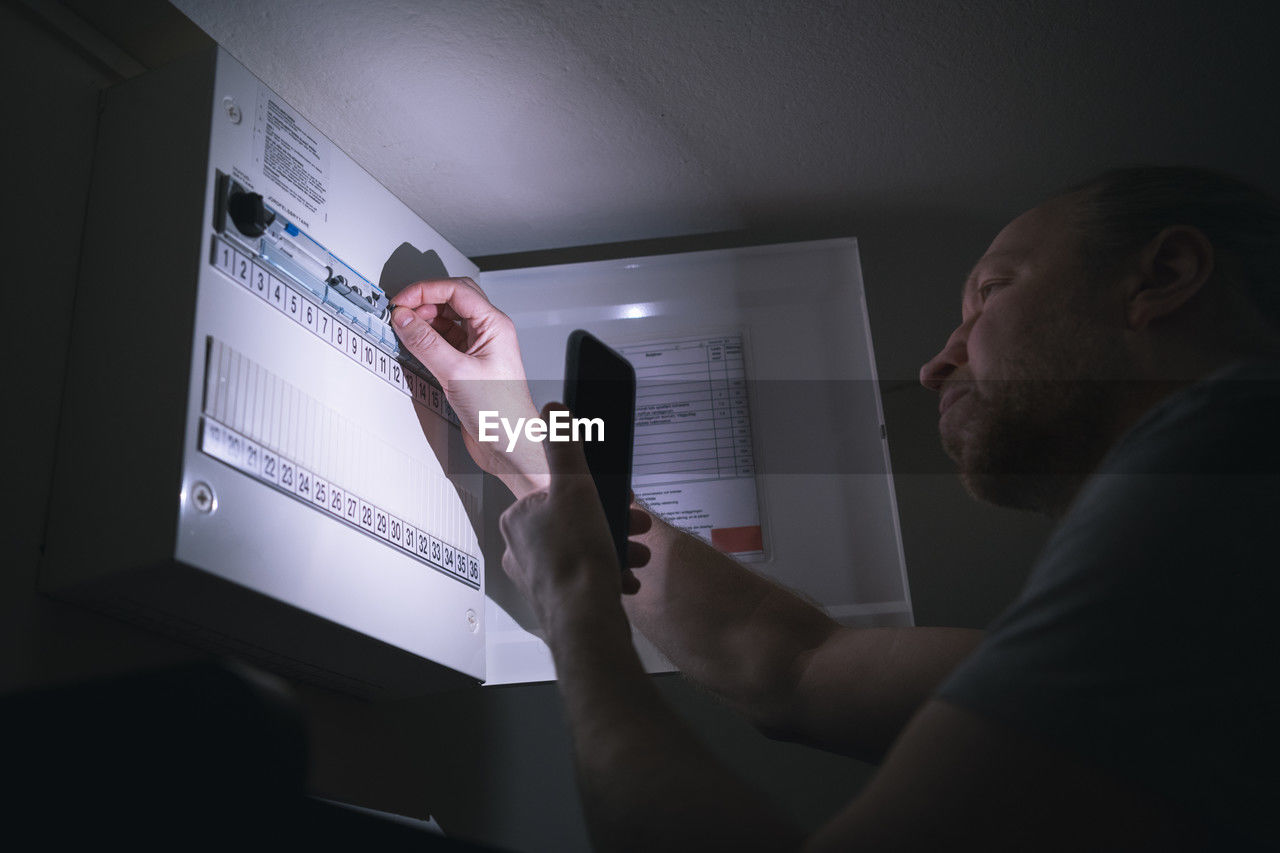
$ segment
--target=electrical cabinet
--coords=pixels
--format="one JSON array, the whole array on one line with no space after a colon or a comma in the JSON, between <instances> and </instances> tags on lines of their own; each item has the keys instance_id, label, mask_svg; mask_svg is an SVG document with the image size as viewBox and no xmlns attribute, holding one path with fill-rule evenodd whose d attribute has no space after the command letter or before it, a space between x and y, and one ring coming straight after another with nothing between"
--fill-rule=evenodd
<instances>
[{"instance_id":1,"label":"electrical cabinet","mask_svg":"<svg viewBox=\"0 0 1280 853\"><path fill-rule=\"evenodd\" d=\"M537 627L500 570L501 540L495 520L510 496L470 461L459 423L431 374L400 346L388 324L390 299L400 287L423 278L470 274L516 323L537 403L559 396L565 336L586 327L629 356L640 374L635 490L658 512L802 591L846 622L909 624L910 609L855 241L845 240L479 274L474 264L220 48L123 84L105 94L87 219L42 580L45 590L344 691L367 696L407 695L467 683L507 683L555 677ZM641 638L637 643L651 670L668 666ZM805 336L780 336L777 319L784 314Z\"/></svg>"}]
</instances>

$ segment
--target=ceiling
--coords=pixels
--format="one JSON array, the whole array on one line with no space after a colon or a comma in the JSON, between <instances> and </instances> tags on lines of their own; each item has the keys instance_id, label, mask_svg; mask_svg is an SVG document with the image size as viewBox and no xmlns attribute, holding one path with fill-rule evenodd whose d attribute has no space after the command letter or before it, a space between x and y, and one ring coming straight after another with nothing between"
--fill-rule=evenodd
<instances>
[{"instance_id":1,"label":"ceiling","mask_svg":"<svg viewBox=\"0 0 1280 853\"><path fill-rule=\"evenodd\" d=\"M939 1L931 0L728 0L621 2L606 0L173 0L174 5L278 92L465 253L474 256L712 232L738 232L764 239L850 233L879 220L1006 219L1050 191L1108 165L1133 162L1184 162L1231 169L1279 190L1280 50L1276 50L1280 3ZM136 55L164 57L182 40L144 20L122 24L118 5L66 2Z\"/></svg>"}]
</instances>

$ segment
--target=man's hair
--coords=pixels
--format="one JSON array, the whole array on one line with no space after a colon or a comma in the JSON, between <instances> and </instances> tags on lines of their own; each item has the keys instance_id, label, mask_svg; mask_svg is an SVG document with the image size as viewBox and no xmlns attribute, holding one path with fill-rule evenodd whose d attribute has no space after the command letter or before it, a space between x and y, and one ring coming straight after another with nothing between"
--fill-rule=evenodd
<instances>
[{"instance_id":1,"label":"man's hair","mask_svg":"<svg viewBox=\"0 0 1280 853\"><path fill-rule=\"evenodd\" d=\"M1076 224L1081 233L1086 270L1095 276L1109 273L1168 225L1191 225L1202 231L1214 247L1215 278L1236 288L1251 299L1269 326L1280 331L1280 205L1270 194L1242 180L1223 173L1201 168L1136 166L1109 170L1067 191L1083 195L1076 209Z\"/></svg>"}]
</instances>

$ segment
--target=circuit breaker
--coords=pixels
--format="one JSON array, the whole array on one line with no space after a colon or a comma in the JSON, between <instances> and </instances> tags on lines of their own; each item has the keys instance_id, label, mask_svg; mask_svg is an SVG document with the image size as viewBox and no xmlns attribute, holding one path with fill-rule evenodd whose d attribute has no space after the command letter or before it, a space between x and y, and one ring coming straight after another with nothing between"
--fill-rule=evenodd
<instances>
[{"instance_id":1,"label":"circuit breaker","mask_svg":"<svg viewBox=\"0 0 1280 853\"><path fill-rule=\"evenodd\" d=\"M219 49L129 82L105 93L82 263L43 577L45 588L356 694L385 695L484 680L482 476L464 451L457 421L429 373L402 349L388 324L388 292L420 278L476 273L471 263L227 53Z\"/></svg>"}]
</instances>

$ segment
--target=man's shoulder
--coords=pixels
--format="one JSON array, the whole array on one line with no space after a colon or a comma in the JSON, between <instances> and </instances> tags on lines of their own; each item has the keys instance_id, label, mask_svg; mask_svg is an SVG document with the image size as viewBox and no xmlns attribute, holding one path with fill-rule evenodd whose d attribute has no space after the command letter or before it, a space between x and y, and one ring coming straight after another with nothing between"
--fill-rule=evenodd
<instances>
[{"instance_id":1,"label":"man's shoulder","mask_svg":"<svg viewBox=\"0 0 1280 853\"><path fill-rule=\"evenodd\" d=\"M1080 577L1090 577L1092 594L1129 592L1129 599L1150 597L1154 583L1171 595L1181 594L1194 601L1230 565L1232 574L1260 575L1267 555L1275 555L1278 547L1269 532L1280 494L1280 361L1259 361L1237 364L1170 396L1143 417L1118 443L1086 483L1050 539L1030 577L1025 594L1046 587L1078 586Z\"/></svg>"},{"instance_id":2,"label":"man's shoulder","mask_svg":"<svg viewBox=\"0 0 1280 853\"><path fill-rule=\"evenodd\" d=\"M1118 442L1099 467L1098 475L1123 474L1221 475L1242 474L1280 474L1280 443L1274 439L1280 429L1280 359L1239 362L1172 394L1147 412Z\"/></svg>"},{"instance_id":3,"label":"man's shoulder","mask_svg":"<svg viewBox=\"0 0 1280 853\"><path fill-rule=\"evenodd\" d=\"M1267 767L1280 758L1266 699L1273 670L1271 615L1276 605L1280 547L1272 531L1280 493L1280 362L1237 366L1171 396L1144 417L1112 451L1052 535L1019 598L992 627L982 646L939 690L940 697L1039 736L1218 824L1256 828L1269 805L1255 795Z\"/></svg>"}]
</instances>

